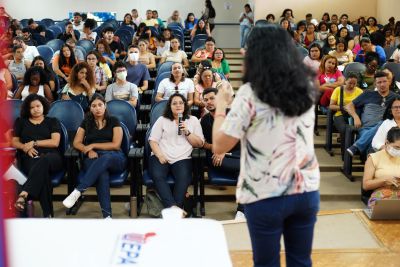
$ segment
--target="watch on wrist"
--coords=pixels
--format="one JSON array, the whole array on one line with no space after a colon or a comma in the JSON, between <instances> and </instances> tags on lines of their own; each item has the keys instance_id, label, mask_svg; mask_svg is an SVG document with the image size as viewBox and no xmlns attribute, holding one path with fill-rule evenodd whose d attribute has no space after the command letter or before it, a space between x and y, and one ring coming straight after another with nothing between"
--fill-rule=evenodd
<instances>
[{"instance_id":1,"label":"watch on wrist","mask_svg":"<svg viewBox=\"0 0 400 267\"><path fill-rule=\"evenodd\" d=\"M186 134L185 132L185 136L188 136L192 133L189 131L188 130Z\"/></svg>"}]
</instances>

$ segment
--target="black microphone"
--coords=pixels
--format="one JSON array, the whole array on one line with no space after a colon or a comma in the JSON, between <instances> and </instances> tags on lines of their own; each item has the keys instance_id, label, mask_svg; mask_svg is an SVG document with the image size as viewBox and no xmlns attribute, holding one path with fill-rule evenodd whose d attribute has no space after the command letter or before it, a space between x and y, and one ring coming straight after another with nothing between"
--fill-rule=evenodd
<instances>
[{"instance_id":1,"label":"black microphone","mask_svg":"<svg viewBox=\"0 0 400 267\"><path fill-rule=\"evenodd\" d=\"M180 126L182 122L183 116L183 114L182 113L178 113L178 135L182 135L181 127Z\"/></svg>"}]
</instances>

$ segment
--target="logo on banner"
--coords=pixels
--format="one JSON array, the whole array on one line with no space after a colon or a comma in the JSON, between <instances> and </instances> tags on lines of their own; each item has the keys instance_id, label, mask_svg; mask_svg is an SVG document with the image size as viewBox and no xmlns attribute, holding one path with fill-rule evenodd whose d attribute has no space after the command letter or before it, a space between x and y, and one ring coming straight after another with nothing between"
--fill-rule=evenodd
<instances>
[{"instance_id":1,"label":"logo on banner","mask_svg":"<svg viewBox=\"0 0 400 267\"><path fill-rule=\"evenodd\" d=\"M144 234L132 233L127 233L119 236L115 255L113 262L114 266L133 266L139 263L140 257L141 252L143 247L146 243L147 239L156 235L157 234L153 232Z\"/></svg>"}]
</instances>

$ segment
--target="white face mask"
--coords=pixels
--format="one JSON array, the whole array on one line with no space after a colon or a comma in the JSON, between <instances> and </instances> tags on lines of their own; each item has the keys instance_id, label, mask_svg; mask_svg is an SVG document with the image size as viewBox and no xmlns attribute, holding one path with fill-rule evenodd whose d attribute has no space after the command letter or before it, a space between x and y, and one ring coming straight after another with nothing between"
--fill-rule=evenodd
<instances>
[{"instance_id":1,"label":"white face mask","mask_svg":"<svg viewBox=\"0 0 400 267\"><path fill-rule=\"evenodd\" d=\"M122 80L124 80L122 81L126 80L127 75L127 71L124 71L116 73L116 75L117 79Z\"/></svg>"},{"instance_id":2,"label":"white face mask","mask_svg":"<svg viewBox=\"0 0 400 267\"><path fill-rule=\"evenodd\" d=\"M137 53L129 53L129 60L132 61L137 62L139 59L139 54Z\"/></svg>"},{"instance_id":3,"label":"white face mask","mask_svg":"<svg viewBox=\"0 0 400 267\"><path fill-rule=\"evenodd\" d=\"M396 149L391 146L387 146L387 150L388 154L392 156L393 157L400 157L400 150Z\"/></svg>"}]
</instances>

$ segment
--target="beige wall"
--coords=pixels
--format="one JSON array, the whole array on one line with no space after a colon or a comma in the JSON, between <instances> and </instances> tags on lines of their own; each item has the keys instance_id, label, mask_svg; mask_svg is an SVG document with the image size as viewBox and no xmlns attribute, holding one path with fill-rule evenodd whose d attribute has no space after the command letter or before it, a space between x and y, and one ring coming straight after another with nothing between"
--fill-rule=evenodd
<instances>
[{"instance_id":1,"label":"beige wall","mask_svg":"<svg viewBox=\"0 0 400 267\"><path fill-rule=\"evenodd\" d=\"M301 1L295 0L278 1L274 0L254 0L255 4L255 15L256 19L264 19L268 13L274 14L276 18L279 18L285 8L292 8L296 22L305 18L305 14L312 13L314 18L320 20L324 12L329 12L329 14L338 14L339 16L343 13L347 13L350 20L354 20L361 16L377 16L377 1L382 2L398 2L400 6L400 0L325 0L305 0Z\"/></svg>"},{"instance_id":2,"label":"beige wall","mask_svg":"<svg viewBox=\"0 0 400 267\"><path fill-rule=\"evenodd\" d=\"M397 20L395 21L400 20L400 16L399 12L400 8L400 1L398 0L377 0L377 18L382 24L386 24L387 23L389 18L393 16Z\"/></svg>"}]
</instances>

